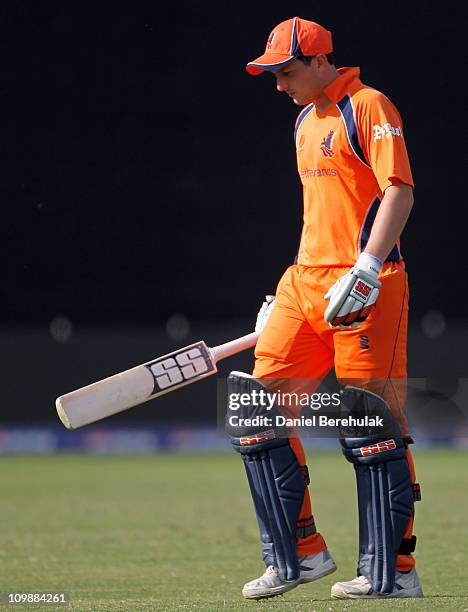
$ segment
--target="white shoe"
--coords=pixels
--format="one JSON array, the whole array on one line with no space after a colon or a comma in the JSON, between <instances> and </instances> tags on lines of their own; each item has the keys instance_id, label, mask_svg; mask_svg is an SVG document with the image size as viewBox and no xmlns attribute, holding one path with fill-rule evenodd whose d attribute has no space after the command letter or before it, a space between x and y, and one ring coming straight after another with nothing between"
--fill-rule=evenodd
<instances>
[{"instance_id":1,"label":"white shoe","mask_svg":"<svg viewBox=\"0 0 468 612\"><path fill-rule=\"evenodd\" d=\"M337 570L335 563L327 550L321 552L302 557L298 559L299 563L300 575L297 580L289 581L284 581L279 578L277 570L274 566L270 565L262 576L245 584L242 593L245 598L250 599L258 599L272 597L289 591L300 584L314 581L330 574Z\"/></svg>"},{"instance_id":2,"label":"white shoe","mask_svg":"<svg viewBox=\"0 0 468 612\"><path fill-rule=\"evenodd\" d=\"M406 573L396 572L395 586L391 594L386 595L382 595L373 592L371 583L366 577L360 576L350 581L344 582L338 582L333 585L331 589L331 597L337 599L359 599L382 598L396 598L423 597L423 593L416 570L413 568L410 572Z\"/></svg>"}]
</instances>

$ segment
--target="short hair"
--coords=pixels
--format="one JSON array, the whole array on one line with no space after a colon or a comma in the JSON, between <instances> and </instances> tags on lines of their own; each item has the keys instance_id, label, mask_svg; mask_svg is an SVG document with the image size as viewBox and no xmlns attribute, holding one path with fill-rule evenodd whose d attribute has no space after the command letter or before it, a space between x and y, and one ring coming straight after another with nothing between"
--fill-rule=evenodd
<instances>
[{"instance_id":1,"label":"short hair","mask_svg":"<svg viewBox=\"0 0 468 612\"><path fill-rule=\"evenodd\" d=\"M296 57L298 58L297 59L301 61L306 65L310 65L311 61L315 56L308 56L300 55ZM330 53L326 54L325 55L327 59L327 60L330 65L334 65L335 64L335 60L333 52Z\"/></svg>"}]
</instances>

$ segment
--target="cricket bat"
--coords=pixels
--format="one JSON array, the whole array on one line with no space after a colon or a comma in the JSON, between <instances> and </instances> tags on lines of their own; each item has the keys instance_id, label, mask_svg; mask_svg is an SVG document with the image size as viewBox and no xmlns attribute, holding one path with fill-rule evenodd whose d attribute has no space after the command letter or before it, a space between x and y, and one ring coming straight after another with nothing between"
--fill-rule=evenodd
<instances>
[{"instance_id":1,"label":"cricket bat","mask_svg":"<svg viewBox=\"0 0 468 612\"><path fill-rule=\"evenodd\" d=\"M258 333L254 332L210 349L203 340L153 360L58 397L56 401L56 407L59 417L66 428L72 430L108 417L212 375L217 372L216 362L254 346L258 338Z\"/></svg>"}]
</instances>

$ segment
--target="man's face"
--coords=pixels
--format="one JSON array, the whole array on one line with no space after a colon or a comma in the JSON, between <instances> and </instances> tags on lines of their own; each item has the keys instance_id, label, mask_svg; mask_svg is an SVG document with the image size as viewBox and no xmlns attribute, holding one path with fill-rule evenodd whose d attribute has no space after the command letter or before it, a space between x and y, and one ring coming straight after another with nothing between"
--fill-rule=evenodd
<instances>
[{"instance_id":1,"label":"man's face","mask_svg":"<svg viewBox=\"0 0 468 612\"><path fill-rule=\"evenodd\" d=\"M318 98L323 88L323 78L320 67L317 62L317 58L312 58L309 66L297 59L280 71L273 73L276 79L276 86L278 91L287 93L293 99L294 103L300 106L306 105Z\"/></svg>"}]
</instances>

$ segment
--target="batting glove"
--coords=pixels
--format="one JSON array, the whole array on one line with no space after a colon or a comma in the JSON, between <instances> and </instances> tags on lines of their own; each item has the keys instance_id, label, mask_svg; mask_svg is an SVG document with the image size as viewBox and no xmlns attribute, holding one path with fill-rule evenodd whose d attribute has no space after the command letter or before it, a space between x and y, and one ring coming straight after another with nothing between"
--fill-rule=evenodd
<instances>
[{"instance_id":1,"label":"batting glove","mask_svg":"<svg viewBox=\"0 0 468 612\"><path fill-rule=\"evenodd\" d=\"M267 295L258 313L255 328L255 332L260 333L264 328L268 320L273 309L274 304L275 300L275 296Z\"/></svg>"},{"instance_id":2,"label":"batting glove","mask_svg":"<svg viewBox=\"0 0 468 612\"><path fill-rule=\"evenodd\" d=\"M381 283L378 279L378 275L382 267L382 261L367 253L361 253L354 267L331 287L324 297L330 303L325 311L324 317L331 327L340 327L340 329L355 328L368 317L378 297Z\"/></svg>"}]
</instances>

